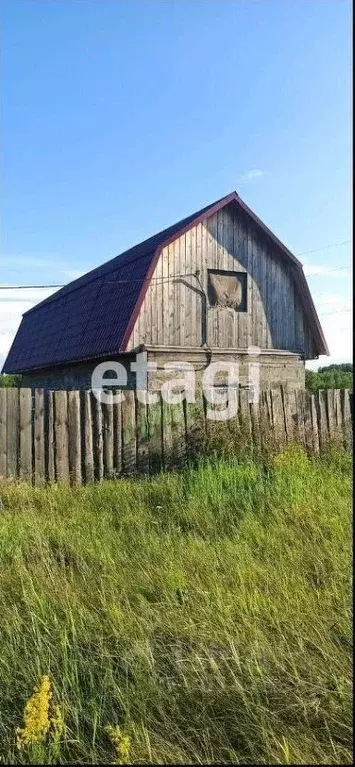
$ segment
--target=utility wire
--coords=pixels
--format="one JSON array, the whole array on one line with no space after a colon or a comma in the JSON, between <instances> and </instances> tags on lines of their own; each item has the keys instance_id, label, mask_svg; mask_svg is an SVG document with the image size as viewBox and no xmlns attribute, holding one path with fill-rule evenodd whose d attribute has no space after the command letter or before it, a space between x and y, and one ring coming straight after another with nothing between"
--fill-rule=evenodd
<instances>
[{"instance_id":1,"label":"utility wire","mask_svg":"<svg viewBox=\"0 0 355 767\"><path fill-rule=\"evenodd\" d=\"M63 287L62 283L61 285L57 284L56 285L52 284L54 285L10 285L12 286L6 285L0 285L0 290L7 290L28 289L37 289L58 288Z\"/></svg>"},{"instance_id":2,"label":"utility wire","mask_svg":"<svg viewBox=\"0 0 355 767\"><path fill-rule=\"evenodd\" d=\"M343 266L331 269L327 269L326 273L324 273L317 271L309 273L305 275L306 277L315 276L327 276L328 273L338 271L344 270L351 269L352 265L346 265L348 266Z\"/></svg>"},{"instance_id":3,"label":"utility wire","mask_svg":"<svg viewBox=\"0 0 355 767\"><path fill-rule=\"evenodd\" d=\"M335 247L338 247L351 243L351 239L337 243L329 244L321 247L295 254L298 257L316 252L318 252Z\"/></svg>"},{"instance_id":4,"label":"utility wire","mask_svg":"<svg viewBox=\"0 0 355 767\"><path fill-rule=\"evenodd\" d=\"M352 309L345 309L343 310L337 310L329 312L323 312L319 313L319 316L326 316L338 314L351 313L352 311Z\"/></svg>"},{"instance_id":5,"label":"utility wire","mask_svg":"<svg viewBox=\"0 0 355 767\"><path fill-rule=\"evenodd\" d=\"M173 275L166 277L137 279L121 280L108 280L107 283L130 284L133 282L139 282L141 283L147 281L154 282L159 281L163 282L183 277L191 276L195 276L195 273L188 273ZM38 289L48 289L65 287L65 284L49 284L47 285L0 285L0 290ZM296 254L297 257L308 254L321 251L335 247L339 247L351 243L351 240L346 240L339 243L328 244L321 247L306 251ZM327 273L332 272L350 269L351 265L347 265L327 270ZM319 272L315 271L308 274L306 277L315 276L327 276Z\"/></svg>"},{"instance_id":6,"label":"utility wire","mask_svg":"<svg viewBox=\"0 0 355 767\"><path fill-rule=\"evenodd\" d=\"M191 273L187 273L172 275L167 277L147 278L140 279L138 278L133 278L122 280L107 280L105 284L131 284L134 282L142 283L147 281L154 282L163 282L179 278L196 276L195 272ZM0 290L32 289L39 289L56 288L65 287L65 284L58 285L16 285L14 286L0 285ZM104 280L104 277L100 278Z\"/></svg>"},{"instance_id":7,"label":"utility wire","mask_svg":"<svg viewBox=\"0 0 355 767\"><path fill-rule=\"evenodd\" d=\"M192 273L187 273L172 275L167 277L149 278L140 279L136 278L121 280L107 280L105 284L131 284L135 282L142 283L147 281L154 282L164 282L179 278L196 276L196 272ZM0 290L38 289L48 289L65 287L67 283L65 284L31 285L0 285ZM312 272L305 275L306 277L315 276L325 277L330 273L343 270L352 269L351 264L346 266L339 267L332 269L328 269L326 273L316 272ZM104 277L100 278L104 280Z\"/></svg>"}]
</instances>

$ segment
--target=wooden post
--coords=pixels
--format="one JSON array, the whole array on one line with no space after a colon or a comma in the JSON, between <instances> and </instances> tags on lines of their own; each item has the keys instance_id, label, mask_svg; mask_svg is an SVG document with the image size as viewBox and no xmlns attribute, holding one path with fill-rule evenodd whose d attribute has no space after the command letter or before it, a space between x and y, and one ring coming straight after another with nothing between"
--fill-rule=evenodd
<instances>
[{"instance_id":1,"label":"wooden post","mask_svg":"<svg viewBox=\"0 0 355 767\"><path fill-rule=\"evenodd\" d=\"M304 425L305 445L308 452L312 453L314 448L314 433L313 429L312 416L311 395L309 391L305 391L304 406Z\"/></svg>"},{"instance_id":2,"label":"wooden post","mask_svg":"<svg viewBox=\"0 0 355 767\"><path fill-rule=\"evenodd\" d=\"M150 472L154 474L162 469L163 462L162 425L162 414L161 393L157 391L157 402L148 406L149 439L149 460Z\"/></svg>"},{"instance_id":3,"label":"wooden post","mask_svg":"<svg viewBox=\"0 0 355 767\"><path fill-rule=\"evenodd\" d=\"M313 450L317 455L320 451L320 444L318 422L318 417L316 399L316 395L311 393L310 398L310 402L311 418L313 438Z\"/></svg>"},{"instance_id":4,"label":"wooden post","mask_svg":"<svg viewBox=\"0 0 355 767\"><path fill-rule=\"evenodd\" d=\"M343 443L342 432L342 427L343 423L341 403L341 394L340 389L334 389L334 400L335 422L336 438L338 442Z\"/></svg>"},{"instance_id":5,"label":"wooden post","mask_svg":"<svg viewBox=\"0 0 355 767\"><path fill-rule=\"evenodd\" d=\"M262 404L259 402L258 404L250 401L250 414L252 427L253 445L254 453L258 453L261 447L261 420L260 422Z\"/></svg>"},{"instance_id":6,"label":"wooden post","mask_svg":"<svg viewBox=\"0 0 355 767\"><path fill-rule=\"evenodd\" d=\"M58 482L65 482L69 481L69 466L68 443L68 413L67 392L58 390L54 392L54 423L55 445L55 466L56 478Z\"/></svg>"},{"instance_id":7,"label":"wooden post","mask_svg":"<svg viewBox=\"0 0 355 767\"><path fill-rule=\"evenodd\" d=\"M35 483L39 484L45 481L45 456L44 433L44 393L43 389L35 389L35 402L34 425L34 471Z\"/></svg>"},{"instance_id":8,"label":"wooden post","mask_svg":"<svg viewBox=\"0 0 355 767\"><path fill-rule=\"evenodd\" d=\"M196 389L196 398L194 403L187 403L184 399L185 411L185 420L187 452L187 457L192 460L198 451L199 443L205 432L206 425L205 416L205 411L202 392L198 386Z\"/></svg>"},{"instance_id":9,"label":"wooden post","mask_svg":"<svg viewBox=\"0 0 355 767\"><path fill-rule=\"evenodd\" d=\"M183 402L171 406L171 418L172 440L172 446L174 461L174 466L180 467L186 464L186 444L185 423Z\"/></svg>"},{"instance_id":10,"label":"wooden post","mask_svg":"<svg viewBox=\"0 0 355 767\"><path fill-rule=\"evenodd\" d=\"M115 475L118 476L122 473L122 425L121 402L115 402L113 406L113 418L114 440L113 444L114 456L114 467ZM118 391L114 391L114 394L117 395Z\"/></svg>"},{"instance_id":11,"label":"wooden post","mask_svg":"<svg viewBox=\"0 0 355 767\"><path fill-rule=\"evenodd\" d=\"M322 449L326 446L328 439L327 417L326 402L326 390L319 390L316 397L316 404L318 425L318 429L320 449Z\"/></svg>"},{"instance_id":12,"label":"wooden post","mask_svg":"<svg viewBox=\"0 0 355 767\"><path fill-rule=\"evenodd\" d=\"M162 400L162 412L163 452L163 465L165 470L172 469L174 461L172 435L172 410L173 406Z\"/></svg>"},{"instance_id":13,"label":"wooden post","mask_svg":"<svg viewBox=\"0 0 355 767\"><path fill-rule=\"evenodd\" d=\"M53 391L47 390L45 394L45 431L47 446L47 465L46 472L49 482L55 481L55 448L54 425L54 414Z\"/></svg>"},{"instance_id":14,"label":"wooden post","mask_svg":"<svg viewBox=\"0 0 355 767\"><path fill-rule=\"evenodd\" d=\"M80 417L80 406L79 391L68 391L68 425L69 447L69 469L70 481L74 484L80 483L82 478L81 469L81 440Z\"/></svg>"},{"instance_id":15,"label":"wooden post","mask_svg":"<svg viewBox=\"0 0 355 767\"><path fill-rule=\"evenodd\" d=\"M93 446L94 456L95 476L100 482L103 478L103 440L102 417L102 409L100 395L100 391L95 394L91 391L92 418L93 420Z\"/></svg>"},{"instance_id":16,"label":"wooden post","mask_svg":"<svg viewBox=\"0 0 355 767\"><path fill-rule=\"evenodd\" d=\"M32 480L32 391L28 388L20 388L20 450L19 473L21 479Z\"/></svg>"},{"instance_id":17,"label":"wooden post","mask_svg":"<svg viewBox=\"0 0 355 767\"><path fill-rule=\"evenodd\" d=\"M108 479L112 479L114 475L113 444L114 446L113 423L113 395L111 390L105 394L109 401L102 404L103 414L103 439L104 461L104 476Z\"/></svg>"},{"instance_id":18,"label":"wooden post","mask_svg":"<svg viewBox=\"0 0 355 767\"><path fill-rule=\"evenodd\" d=\"M295 438L295 423L293 417L295 413L294 401L292 401L292 394L294 399L294 392L287 392L284 387L281 387L282 399L283 402L284 420L285 429L287 442L292 443Z\"/></svg>"},{"instance_id":19,"label":"wooden post","mask_svg":"<svg viewBox=\"0 0 355 767\"><path fill-rule=\"evenodd\" d=\"M6 440L7 422L6 414L7 408L7 399L6 395L7 389L5 388L0 388L0 479L5 478L7 473L6 466L6 454L7 438Z\"/></svg>"},{"instance_id":20,"label":"wooden post","mask_svg":"<svg viewBox=\"0 0 355 767\"><path fill-rule=\"evenodd\" d=\"M136 451L136 426L135 403L134 390L127 390L124 392L125 397L121 404L122 420L122 448L123 470L124 474L130 475L135 473L137 468Z\"/></svg>"},{"instance_id":21,"label":"wooden post","mask_svg":"<svg viewBox=\"0 0 355 767\"><path fill-rule=\"evenodd\" d=\"M336 435L335 409L334 404L334 390L328 389L326 392L326 400L327 420L330 440L334 440Z\"/></svg>"},{"instance_id":22,"label":"wooden post","mask_svg":"<svg viewBox=\"0 0 355 767\"><path fill-rule=\"evenodd\" d=\"M286 438L286 433L284 413L283 402L282 398L281 387L271 390L271 396L273 420L273 425L276 445L280 446L284 446Z\"/></svg>"},{"instance_id":23,"label":"wooden post","mask_svg":"<svg viewBox=\"0 0 355 767\"><path fill-rule=\"evenodd\" d=\"M147 404L140 402L137 397L136 403L137 423L137 468L139 473L145 474L149 474L149 433L148 410Z\"/></svg>"},{"instance_id":24,"label":"wooden post","mask_svg":"<svg viewBox=\"0 0 355 767\"><path fill-rule=\"evenodd\" d=\"M18 473L19 445L19 388L9 388L7 389L6 438L7 466L7 477L16 478Z\"/></svg>"},{"instance_id":25,"label":"wooden post","mask_svg":"<svg viewBox=\"0 0 355 767\"><path fill-rule=\"evenodd\" d=\"M90 391L81 391L82 404L83 422L82 428L83 430L83 449L84 453L83 458L85 481L88 483L94 481L94 467L93 444L93 430L92 407L92 399Z\"/></svg>"},{"instance_id":26,"label":"wooden post","mask_svg":"<svg viewBox=\"0 0 355 767\"><path fill-rule=\"evenodd\" d=\"M249 393L247 389L241 389L239 402L240 408L240 418L239 418L244 438L250 440L252 436L252 429L251 416L249 402Z\"/></svg>"},{"instance_id":27,"label":"wooden post","mask_svg":"<svg viewBox=\"0 0 355 767\"><path fill-rule=\"evenodd\" d=\"M271 393L270 388L262 392L263 416L263 422L264 428L269 432L269 436L273 429L272 403L271 398Z\"/></svg>"},{"instance_id":28,"label":"wooden post","mask_svg":"<svg viewBox=\"0 0 355 767\"><path fill-rule=\"evenodd\" d=\"M297 437L300 442L304 447L306 443L305 434L305 429L306 407L306 391L300 390L295 392L296 416L296 421Z\"/></svg>"},{"instance_id":29,"label":"wooden post","mask_svg":"<svg viewBox=\"0 0 355 767\"><path fill-rule=\"evenodd\" d=\"M342 400L343 422L343 427L344 445L347 450L351 451L353 444L353 433L351 413L351 409L350 394L348 389L344 389L342 392Z\"/></svg>"}]
</instances>

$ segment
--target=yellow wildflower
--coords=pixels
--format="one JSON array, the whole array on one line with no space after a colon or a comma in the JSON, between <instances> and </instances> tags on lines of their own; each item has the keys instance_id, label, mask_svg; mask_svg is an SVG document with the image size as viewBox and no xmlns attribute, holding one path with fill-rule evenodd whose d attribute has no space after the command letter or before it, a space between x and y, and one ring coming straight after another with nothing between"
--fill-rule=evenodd
<instances>
[{"instance_id":1,"label":"yellow wildflower","mask_svg":"<svg viewBox=\"0 0 355 767\"><path fill-rule=\"evenodd\" d=\"M111 742L115 749L119 764L127 764L129 760L130 739L128 735L124 733L118 725L113 726L109 725L105 727L105 730L108 735Z\"/></svg>"},{"instance_id":2,"label":"yellow wildflower","mask_svg":"<svg viewBox=\"0 0 355 767\"><path fill-rule=\"evenodd\" d=\"M16 729L17 739L17 744L19 749L29 745L39 744L44 741L50 725L49 713L50 701L52 697L50 678L45 674L41 679L39 686L34 688L34 693L26 704L24 714L24 727Z\"/></svg>"}]
</instances>

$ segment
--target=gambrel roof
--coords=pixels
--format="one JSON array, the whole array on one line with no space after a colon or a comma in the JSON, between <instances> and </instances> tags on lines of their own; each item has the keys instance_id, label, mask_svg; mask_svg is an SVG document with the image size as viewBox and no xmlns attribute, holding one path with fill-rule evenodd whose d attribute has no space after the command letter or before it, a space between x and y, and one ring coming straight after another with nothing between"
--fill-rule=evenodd
<instances>
[{"instance_id":1,"label":"gambrel roof","mask_svg":"<svg viewBox=\"0 0 355 767\"><path fill-rule=\"evenodd\" d=\"M163 248L190 228L207 219L227 205L234 205L247 216L287 262L296 282L315 341L318 354L329 354L326 342L300 262L244 203L236 192L233 192L153 236L68 284L24 314L3 369L7 373L22 372L72 362L103 358L125 352L133 328L160 254Z\"/></svg>"}]
</instances>

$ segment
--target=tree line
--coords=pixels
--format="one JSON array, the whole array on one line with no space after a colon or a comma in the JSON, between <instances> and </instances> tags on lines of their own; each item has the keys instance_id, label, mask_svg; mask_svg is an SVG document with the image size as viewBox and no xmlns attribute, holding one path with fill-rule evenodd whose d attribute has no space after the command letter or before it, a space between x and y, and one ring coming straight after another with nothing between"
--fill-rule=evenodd
<instances>
[{"instance_id":1,"label":"tree line","mask_svg":"<svg viewBox=\"0 0 355 767\"><path fill-rule=\"evenodd\" d=\"M353 363L344 363L342 364L332 364L324 367L320 367L317 371L306 370L306 388L311 391L314 392L321 389L353 389Z\"/></svg>"}]
</instances>

